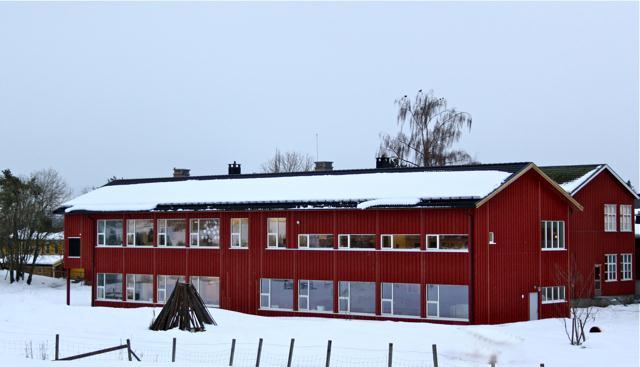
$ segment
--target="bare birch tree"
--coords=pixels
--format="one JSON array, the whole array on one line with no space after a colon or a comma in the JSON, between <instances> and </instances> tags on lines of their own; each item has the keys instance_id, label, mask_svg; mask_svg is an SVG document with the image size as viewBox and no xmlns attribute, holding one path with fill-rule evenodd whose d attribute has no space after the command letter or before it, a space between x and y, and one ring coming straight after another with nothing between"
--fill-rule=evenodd
<instances>
[{"instance_id":1,"label":"bare birch tree","mask_svg":"<svg viewBox=\"0 0 640 367\"><path fill-rule=\"evenodd\" d=\"M293 151L289 151L282 153L277 148L274 156L262 164L261 169L263 173L299 172L309 171L312 170L314 161L310 155Z\"/></svg>"}]
</instances>

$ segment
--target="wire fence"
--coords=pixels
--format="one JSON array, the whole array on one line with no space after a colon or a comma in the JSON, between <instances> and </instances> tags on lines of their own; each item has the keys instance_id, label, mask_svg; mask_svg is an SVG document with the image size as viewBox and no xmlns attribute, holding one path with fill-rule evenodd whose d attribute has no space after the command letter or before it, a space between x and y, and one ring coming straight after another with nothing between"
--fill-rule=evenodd
<instances>
[{"instance_id":1,"label":"wire fence","mask_svg":"<svg viewBox=\"0 0 640 367\"><path fill-rule=\"evenodd\" d=\"M279 344L261 340L249 342L233 340L220 343L179 343L175 339L164 342L131 339L131 349L143 362L163 364L170 362L186 362L193 365L252 367L387 367L448 367L491 366L491 363L480 363L459 359L454 356L441 355L445 360L438 361L437 347L433 344L431 350L411 350L399 348L390 343L388 349L358 348L334 345L330 340L326 345L296 345L293 339L290 344ZM105 343L105 338L61 336L56 346L55 336L48 338L41 335L35 335L25 340L5 335L0 337L0 355L10 354L36 360L54 360L57 355L60 359L92 352L117 344L122 345L127 340L117 338ZM120 349L116 351L87 357L94 360L117 361L128 361L127 350Z\"/></svg>"}]
</instances>

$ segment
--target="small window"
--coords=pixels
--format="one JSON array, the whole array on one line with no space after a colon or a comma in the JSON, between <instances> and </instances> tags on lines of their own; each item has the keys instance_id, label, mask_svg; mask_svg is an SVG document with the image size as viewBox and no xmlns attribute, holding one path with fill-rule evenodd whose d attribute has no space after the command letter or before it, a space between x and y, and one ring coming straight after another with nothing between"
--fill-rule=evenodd
<instances>
[{"instance_id":1,"label":"small window","mask_svg":"<svg viewBox=\"0 0 640 367\"><path fill-rule=\"evenodd\" d=\"M183 219L158 219L158 245L170 247L175 246L186 246L186 221Z\"/></svg>"},{"instance_id":2,"label":"small window","mask_svg":"<svg viewBox=\"0 0 640 367\"><path fill-rule=\"evenodd\" d=\"M632 206L630 205L620 205L620 231L623 232L631 232L632 230Z\"/></svg>"},{"instance_id":3,"label":"small window","mask_svg":"<svg viewBox=\"0 0 640 367\"><path fill-rule=\"evenodd\" d=\"M559 303L566 302L565 290L565 286L552 286L550 287L543 287L541 291L542 295L542 303L544 304L555 303Z\"/></svg>"},{"instance_id":4,"label":"small window","mask_svg":"<svg viewBox=\"0 0 640 367\"><path fill-rule=\"evenodd\" d=\"M272 248L286 248L286 218L268 218L267 221L268 234L267 235L267 247Z\"/></svg>"},{"instance_id":5,"label":"small window","mask_svg":"<svg viewBox=\"0 0 640 367\"><path fill-rule=\"evenodd\" d=\"M416 235L408 234L410 235L398 234L382 234L381 237L381 248L384 249L409 250L420 250L420 235Z\"/></svg>"},{"instance_id":6,"label":"small window","mask_svg":"<svg viewBox=\"0 0 640 367\"><path fill-rule=\"evenodd\" d=\"M441 251L464 252L468 251L468 235L455 235L451 234L441 235L443 234L438 235L429 234L427 237L427 251Z\"/></svg>"},{"instance_id":7,"label":"small window","mask_svg":"<svg viewBox=\"0 0 640 367\"><path fill-rule=\"evenodd\" d=\"M154 235L153 220L149 219L128 219L127 222L127 246L153 246L153 241Z\"/></svg>"},{"instance_id":8,"label":"small window","mask_svg":"<svg viewBox=\"0 0 640 367\"><path fill-rule=\"evenodd\" d=\"M604 232L614 232L617 230L616 225L617 227L616 218L616 204L604 204Z\"/></svg>"},{"instance_id":9,"label":"small window","mask_svg":"<svg viewBox=\"0 0 640 367\"><path fill-rule=\"evenodd\" d=\"M231 248L248 248L248 232L249 234L248 225L248 218L231 218Z\"/></svg>"},{"instance_id":10,"label":"small window","mask_svg":"<svg viewBox=\"0 0 640 367\"><path fill-rule=\"evenodd\" d=\"M332 249L334 244L334 236L331 234L298 234L298 247L301 248L326 249Z\"/></svg>"},{"instance_id":11,"label":"small window","mask_svg":"<svg viewBox=\"0 0 640 367\"><path fill-rule=\"evenodd\" d=\"M616 281L617 279L617 255L615 254L606 254L605 257L605 281Z\"/></svg>"},{"instance_id":12,"label":"small window","mask_svg":"<svg viewBox=\"0 0 640 367\"><path fill-rule=\"evenodd\" d=\"M97 220L97 246L122 246L123 242L123 225L122 220Z\"/></svg>"},{"instance_id":13,"label":"small window","mask_svg":"<svg viewBox=\"0 0 640 367\"><path fill-rule=\"evenodd\" d=\"M626 254L621 254L621 280L632 280L632 254L628 253Z\"/></svg>"},{"instance_id":14,"label":"small window","mask_svg":"<svg viewBox=\"0 0 640 367\"><path fill-rule=\"evenodd\" d=\"M339 248L344 249L375 249L375 235L371 234L340 234L338 237L339 244Z\"/></svg>"},{"instance_id":15,"label":"small window","mask_svg":"<svg viewBox=\"0 0 640 367\"><path fill-rule=\"evenodd\" d=\"M68 238L69 250L68 257L73 258L79 258L81 255L81 242L80 238ZM56 254L57 252L57 245L56 247Z\"/></svg>"},{"instance_id":16,"label":"small window","mask_svg":"<svg viewBox=\"0 0 640 367\"><path fill-rule=\"evenodd\" d=\"M488 238L488 242L490 245L494 245L496 244L495 239L495 237L494 232L489 232Z\"/></svg>"},{"instance_id":17,"label":"small window","mask_svg":"<svg viewBox=\"0 0 640 367\"><path fill-rule=\"evenodd\" d=\"M565 225L564 221L541 221L541 248L544 250L561 250L565 249Z\"/></svg>"},{"instance_id":18,"label":"small window","mask_svg":"<svg viewBox=\"0 0 640 367\"><path fill-rule=\"evenodd\" d=\"M217 219L191 219L190 223L190 246L195 247L204 247L219 248L220 240L220 220L216 218Z\"/></svg>"}]
</instances>

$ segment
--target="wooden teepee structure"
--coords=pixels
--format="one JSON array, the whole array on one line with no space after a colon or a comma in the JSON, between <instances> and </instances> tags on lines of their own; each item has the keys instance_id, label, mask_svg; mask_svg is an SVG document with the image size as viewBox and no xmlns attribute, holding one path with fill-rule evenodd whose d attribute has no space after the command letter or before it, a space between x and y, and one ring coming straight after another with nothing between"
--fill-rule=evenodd
<instances>
[{"instance_id":1,"label":"wooden teepee structure","mask_svg":"<svg viewBox=\"0 0 640 367\"><path fill-rule=\"evenodd\" d=\"M205 331L205 324L217 325L215 321L208 311L201 298L192 284L177 282L175 287L172 293L156 319L151 323L150 330L168 330L177 327L181 330L187 330L192 332Z\"/></svg>"}]
</instances>

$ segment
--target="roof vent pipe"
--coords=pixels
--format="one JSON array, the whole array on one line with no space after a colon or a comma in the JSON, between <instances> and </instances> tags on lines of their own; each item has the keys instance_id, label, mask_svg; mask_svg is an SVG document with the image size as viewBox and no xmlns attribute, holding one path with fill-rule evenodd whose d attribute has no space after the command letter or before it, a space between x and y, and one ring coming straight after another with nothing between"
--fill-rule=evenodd
<instances>
[{"instance_id":1,"label":"roof vent pipe","mask_svg":"<svg viewBox=\"0 0 640 367\"><path fill-rule=\"evenodd\" d=\"M190 169L180 168L175 168L174 166L173 171L173 177L189 177L190 175Z\"/></svg>"},{"instance_id":2,"label":"roof vent pipe","mask_svg":"<svg viewBox=\"0 0 640 367\"><path fill-rule=\"evenodd\" d=\"M240 175L241 173L241 164L234 162L230 164L228 164L228 174L231 175Z\"/></svg>"},{"instance_id":3,"label":"roof vent pipe","mask_svg":"<svg viewBox=\"0 0 640 367\"><path fill-rule=\"evenodd\" d=\"M333 171L333 162L331 161L316 161L315 164L315 171Z\"/></svg>"}]
</instances>

